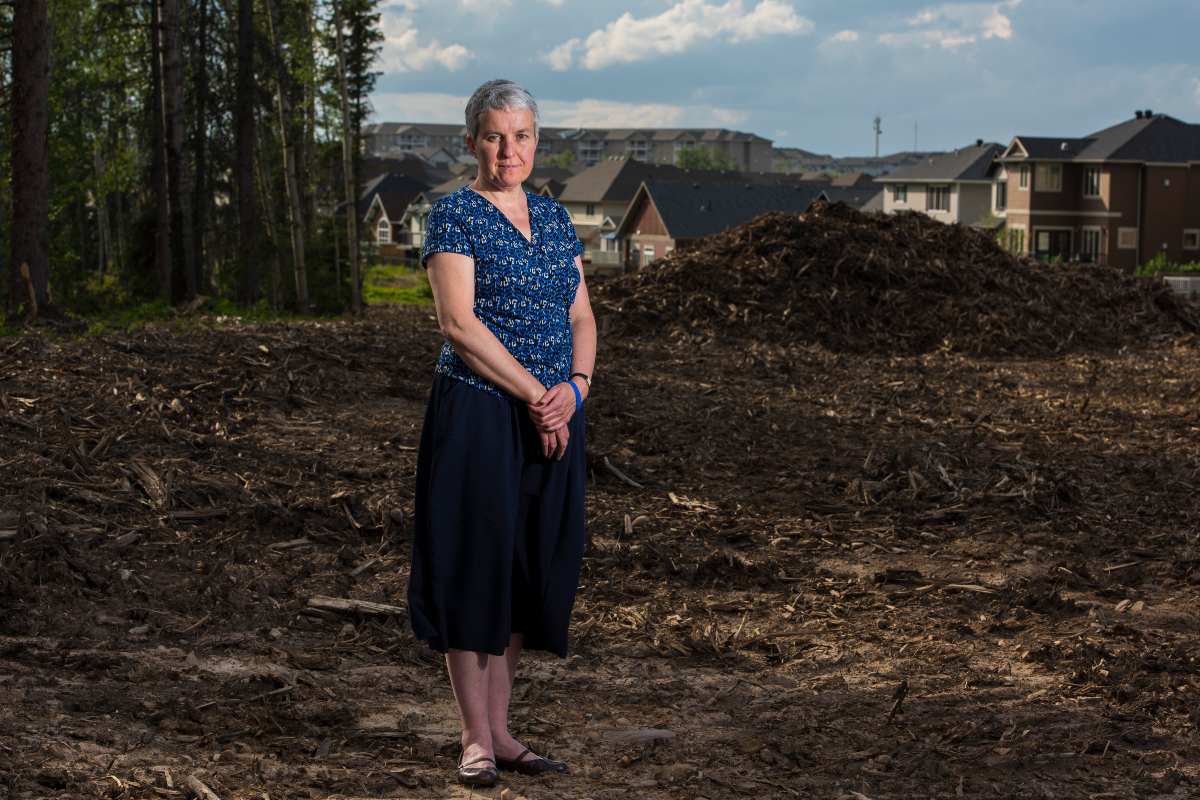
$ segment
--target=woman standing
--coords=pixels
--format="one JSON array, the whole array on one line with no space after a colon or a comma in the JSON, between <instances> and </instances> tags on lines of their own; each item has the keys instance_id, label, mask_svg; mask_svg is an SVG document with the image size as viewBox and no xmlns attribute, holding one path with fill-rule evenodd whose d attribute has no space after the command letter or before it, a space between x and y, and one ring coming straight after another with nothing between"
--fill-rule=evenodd
<instances>
[{"instance_id":1,"label":"woman standing","mask_svg":"<svg viewBox=\"0 0 1200 800\"><path fill-rule=\"evenodd\" d=\"M568 624L584 550L585 426L583 403L589 391L596 350L596 329L580 261L581 246L566 210L551 198L525 192L521 186L532 170L538 137L537 105L528 91L510 81L496 80L479 87L466 107L467 145L479 163L475 181L441 198L430 211L423 254L445 343L439 356L420 441L415 504L415 532L408 600L414 634L444 654L463 726L457 780L469 786L493 786L501 768L528 774L568 771L566 764L530 752L508 730L508 711L515 669L522 649L541 649L566 657Z\"/></svg>"}]
</instances>

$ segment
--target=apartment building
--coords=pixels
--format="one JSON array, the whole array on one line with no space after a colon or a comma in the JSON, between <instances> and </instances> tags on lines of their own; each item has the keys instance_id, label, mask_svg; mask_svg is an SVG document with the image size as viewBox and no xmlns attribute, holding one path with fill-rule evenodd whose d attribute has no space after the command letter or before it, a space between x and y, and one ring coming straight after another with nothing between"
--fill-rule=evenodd
<instances>
[{"instance_id":1,"label":"apartment building","mask_svg":"<svg viewBox=\"0 0 1200 800\"><path fill-rule=\"evenodd\" d=\"M737 171L771 171L773 159L772 141L755 134L719 128L577 128L541 127L539 134L538 158L545 158L569 151L580 166L586 167L614 157L626 157L653 164L675 164L688 148L703 149L729 162ZM443 150L456 157L468 156L465 125L425 123L388 122L363 126L363 147L365 155L379 157L399 157L409 153L418 154Z\"/></svg>"},{"instance_id":2,"label":"apartment building","mask_svg":"<svg viewBox=\"0 0 1200 800\"><path fill-rule=\"evenodd\" d=\"M1077 258L1131 270L1162 252L1170 262L1200 261L1200 126L1147 110L1135 112L1133 118L1081 138L1016 136L1000 156L997 191L1003 193L1009 242L1014 250L1040 258Z\"/></svg>"}]
</instances>

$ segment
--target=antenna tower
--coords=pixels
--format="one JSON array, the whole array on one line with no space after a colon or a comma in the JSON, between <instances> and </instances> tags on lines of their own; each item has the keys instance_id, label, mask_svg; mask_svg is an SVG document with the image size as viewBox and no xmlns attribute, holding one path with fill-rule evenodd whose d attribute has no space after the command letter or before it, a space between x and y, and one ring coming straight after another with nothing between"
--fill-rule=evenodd
<instances>
[{"instance_id":1,"label":"antenna tower","mask_svg":"<svg viewBox=\"0 0 1200 800\"><path fill-rule=\"evenodd\" d=\"M876 115L873 121L874 123L875 145L875 157L879 158L879 146L880 136L882 132L881 123L882 121L880 116Z\"/></svg>"}]
</instances>

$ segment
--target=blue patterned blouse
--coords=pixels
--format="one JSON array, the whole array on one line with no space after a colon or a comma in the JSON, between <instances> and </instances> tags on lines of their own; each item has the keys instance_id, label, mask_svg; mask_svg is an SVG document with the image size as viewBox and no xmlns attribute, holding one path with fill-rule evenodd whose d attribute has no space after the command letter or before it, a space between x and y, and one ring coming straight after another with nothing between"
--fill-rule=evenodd
<instances>
[{"instance_id":1,"label":"blue patterned blouse","mask_svg":"<svg viewBox=\"0 0 1200 800\"><path fill-rule=\"evenodd\" d=\"M532 237L528 241L496 206L466 185L437 200L429 212L422 264L435 252L454 252L474 259L474 313L511 353L546 388L568 380L573 356L569 311L580 281L574 258L584 250L566 210L555 199L526 192ZM447 342L443 344L435 370L495 395L506 395L491 383L474 373Z\"/></svg>"}]
</instances>

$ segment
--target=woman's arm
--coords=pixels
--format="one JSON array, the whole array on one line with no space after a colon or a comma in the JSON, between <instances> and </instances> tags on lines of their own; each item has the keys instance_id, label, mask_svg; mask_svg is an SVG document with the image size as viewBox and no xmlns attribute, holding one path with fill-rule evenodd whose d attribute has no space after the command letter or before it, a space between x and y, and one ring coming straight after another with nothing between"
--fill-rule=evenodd
<instances>
[{"instance_id":1,"label":"woman's arm","mask_svg":"<svg viewBox=\"0 0 1200 800\"><path fill-rule=\"evenodd\" d=\"M546 389L507 349L474 313L474 260L467 256L449 252L439 252L429 256L425 262L434 300L440 330L456 352L473 372L513 396L528 403L536 403L546 393Z\"/></svg>"},{"instance_id":2,"label":"woman's arm","mask_svg":"<svg viewBox=\"0 0 1200 800\"><path fill-rule=\"evenodd\" d=\"M575 266L579 272L580 282L569 311L569 316L572 333L573 358L571 371L584 373L591 377L594 368L597 346L596 326L584 277L581 259L578 255L575 260ZM544 429L555 430L569 421L575 410L575 396L570 386L564 383L550 388L540 400L530 405L529 412L536 425ZM585 400L589 392L589 388L583 379L571 379Z\"/></svg>"},{"instance_id":3,"label":"woman's arm","mask_svg":"<svg viewBox=\"0 0 1200 800\"><path fill-rule=\"evenodd\" d=\"M594 369L597 350L597 333L596 324L585 280L581 257L577 256L575 261L580 277L580 282L570 310L570 318L573 340L573 358L572 373L580 372L592 377ZM579 379L574 379L585 400L590 390L586 382Z\"/></svg>"}]
</instances>

